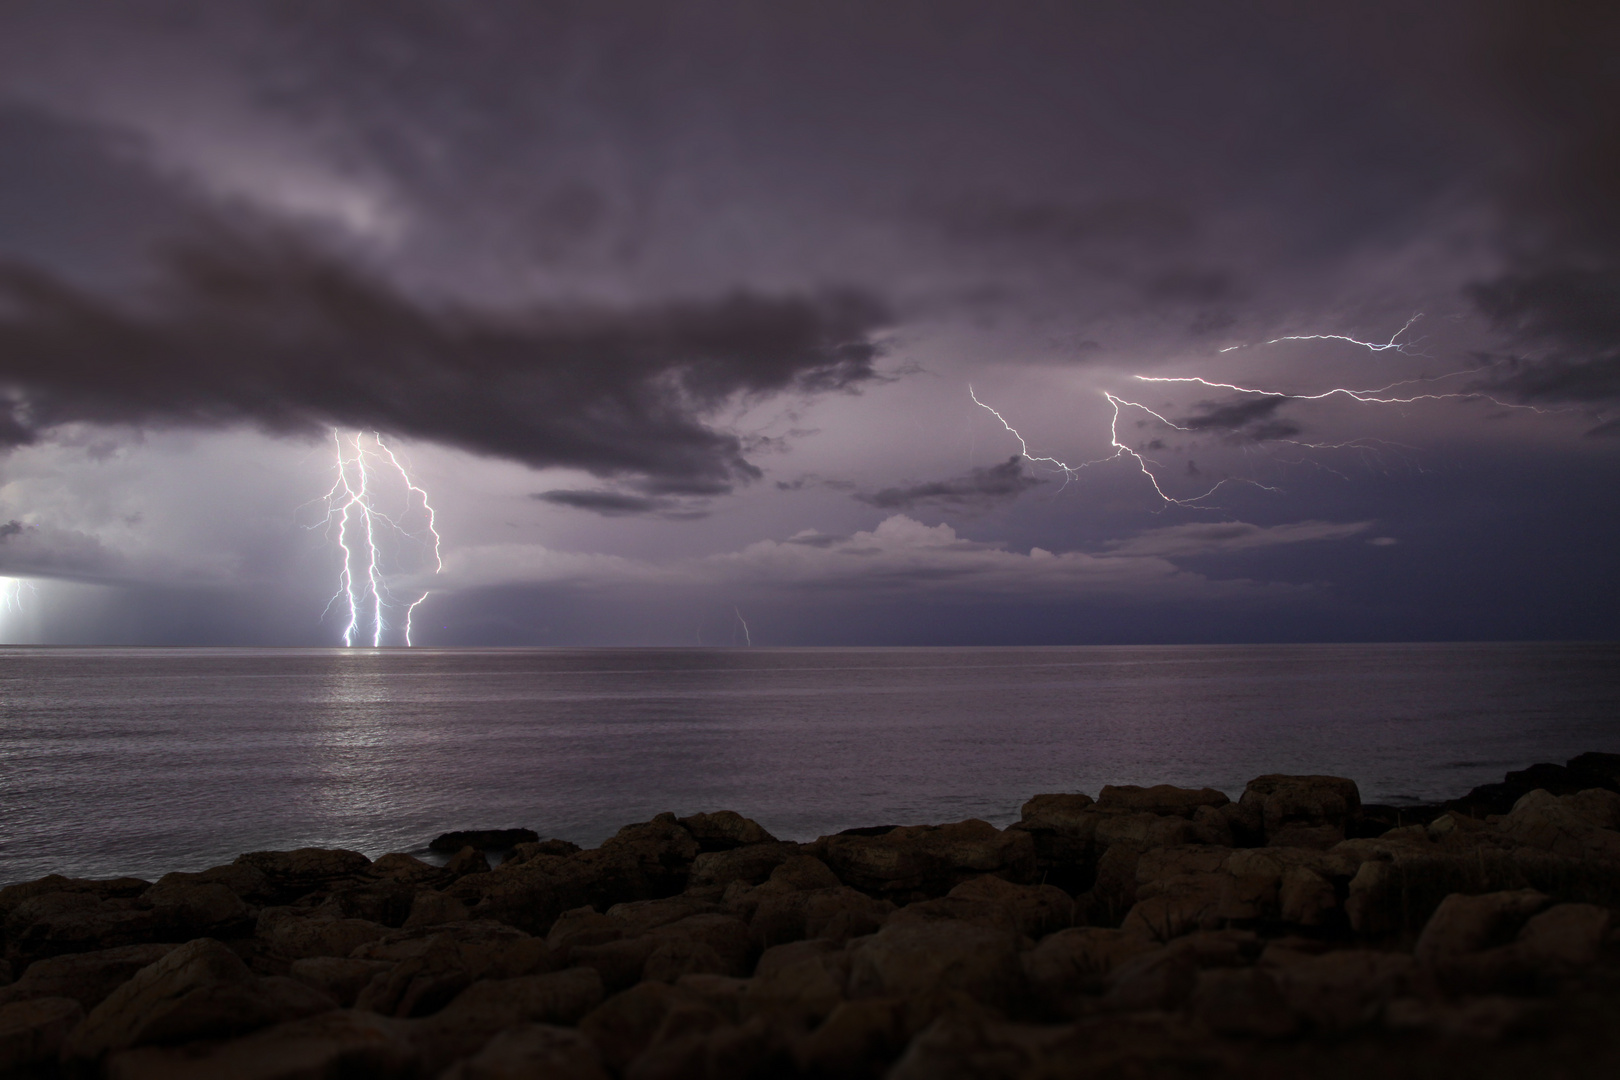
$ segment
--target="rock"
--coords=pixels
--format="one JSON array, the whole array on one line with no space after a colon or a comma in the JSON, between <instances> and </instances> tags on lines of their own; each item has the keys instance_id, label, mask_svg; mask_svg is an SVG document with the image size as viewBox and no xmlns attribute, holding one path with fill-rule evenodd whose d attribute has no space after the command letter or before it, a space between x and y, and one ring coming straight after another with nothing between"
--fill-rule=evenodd
<instances>
[{"instance_id":1,"label":"rock","mask_svg":"<svg viewBox=\"0 0 1620 1080\"><path fill-rule=\"evenodd\" d=\"M294 1078L361 1077L371 1080L414 1080L420 1073L420 1062L400 1023L366 1012L342 1010L279 1024L245 1037L220 1044L181 1048L141 1048L112 1055L107 1064L107 1080L215 1080L224 1076L236 1080L290 1080Z\"/></svg>"},{"instance_id":2,"label":"rock","mask_svg":"<svg viewBox=\"0 0 1620 1080\"><path fill-rule=\"evenodd\" d=\"M1079 793L1037 794L1021 807L1021 822L1028 827L1063 829L1077 829L1082 827L1082 813L1096 802L1090 796Z\"/></svg>"},{"instance_id":3,"label":"rock","mask_svg":"<svg viewBox=\"0 0 1620 1080\"><path fill-rule=\"evenodd\" d=\"M772 947L762 955L755 976L744 989L738 1006L742 1018L763 1017L787 1027L808 1028L822 1021L846 998L850 957L826 941L807 941Z\"/></svg>"},{"instance_id":4,"label":"rock","mask_svg":"<svg viewBox=\"0 0 1620 1080\"><path fill-rule=\"evenodd\" d=\"M984 875L958 885L949 892L948 898L978 901L997 906L1008 912L1018 932L1036 941L1048 934L1072 926L1074 919L1074 903L1072 897L1056 887L1047 885L1016 885L993 875Z\"/></svg>"},{"instance_id":5,"label":"rock","mask_svg":"<svg viewBox=\"0 0 1620 1080\"><path fill-rule=\"evenodd\" d=\"M1556 905L1531 917L1520 931L1517 938L1518 946L1535 966L1558 973L1577 970L1589 966L1597 960L1611 925L1611 916L1608 910L1592 904L1567 903Z\"/></svg>"},{"instance_id":6,"label":"rock","mask_svg":"<svg viewBox=\"0 0 1620 1080\"><path fill-rule=\"evenodd\" d=\"M1095 805L1102 810L1145 812L1157 815L1176 816L1191 819L1199 808L1206 807L1217 810L1231 802L1225 794L1210 788L1196 789L1180 788L1169 785L1146 787L1104 785Z\"/></svg>"},{"instance_id":7,"label":"rock","mask_svg":"<svg viewBox=\"0 0 1620 1080\"><path fill-rule=\"evenodd\" d=\"M14 906L5 926L11 957L25 963L52 956L158 941L164 938L163 928L151 910L130 899L101 899L94 892L47 892L29 898Z\"/></svg>"},{"instance_id":8,"label":"rock","mask_svg":"<svg viewBox=\"0 0 1620 1080\"><path fill-rule=\"evenodd\" d=\"M579 1030L597 1049L609 1071L620 1072L650 1046L671 1014L679 1012L712 1028L725 1024L724 1016L689 991L662 983L641 983L609 998L579 1022Z\"/></svg>"},{"instance_id":9,"label":"rock","mask_svg":"<svg viewBox=\"0 0 1620 1080\"><path fill-rule=\"evenodd\" d=\"M557 964L545 942L501 924L477 921L397 932L354 949L352 959L388 962L392 967L376 976L359 994L355 1007L403 1018L426 1015L437 1010L477 980L512 978L551 971Z\"/></svg>"},{"instance_id":10,"label":"rock","mask_svg":"<svg viewBox=\"0 0 1620 1080\"><path fill-rule=\"evenodd\" d=\"M770 877L773 871L796 853L796 846L772 841L699 854L693 864L690 881L692 885L727 885L734 881L743 881L751 885L762 883Z\"/></svg>"},{"instance_id":11,"label":"rock","mask_svg":"<svg viewBox=\"0 0 1620 1080\"><path fill-rule=\"evenodd\" d=\"M840 1002L814 1031L799 1040L792 1050L799 1071L812 1077L863 1078L880 1076L891 1061L903 1051L911 1033L906 1026L905 1003L897 998L874 998Z\"/></svg>"},{"instance_id":12,"label":"rock","mask_svg":"<svg viewBox=\"0 0 1620 1080\"><path fill-rule=\"evenodd\" d=\"M888 1080L1012 1080L1029 1075L1044 1056L1047 1045L1063 1037L1063 1031L1050 1031L1003 1023L966 1003L940 1016L914 1038L894 1066L885 1074ZM1067 1071L1059 1075L1077 1075Z\"/></svg>"},{"instance_id":13,"label":"rock","mask_svg":"<svg viewBox=\"0 0 1620 1080\"><path fill-rule=\"evenodd\" d=\"M1515 843L1583 860L1620 861L1620 833L1608 825L1620 814L1620 794L1596 790L1557 798L1545 790L1534 790L1522 796L1500 823L1500 830Z\"/></svg>"},{"instance_id":14,"label":"rock","mask_svg":"<svg viewBox=\"0 0 1620 1080\"><path fill-rule=\"evenodd\" d=\"M331 957L318 957L296 960L289 966L289 977L324 993L344 1008L352 1007L362 989L378 975L391 969L393 965L387 962Z\"/></svg>"},{"instance_id":15,"label":"rock","mask_svg":"<svg viewBox=\"0 0 1620 1080\"><path fill-rule=\"evenodd\" d=\"M593 945L575 946L569 950L570 964L587 967L597 972L609 994L615 994L629 988L642 980L650 958L663 942L649 933ZM684 968L680 973L697 970L718 972L723 964L711 950L711 965Z\"/></svg>"},{"instance_id":16,"label":"rock","mask_svg":"<svg viewBox=\"0 0 1620 1080\"><path fill-rule=\"evenodd\" d=\"M468 908L461 900L432 889L416 893L407 916L403 923L404 928L411 929L448 923L465 921L470 917Z\"/></svg>"},{"instance_id":17,"label":"rock","mask_svg":"<svg viewBox=\"0 0 1620 1080\"><path fill-rule=\"evenodd\" d=\"M720 913L719 906L710 902L683 895L663 899L632 902L615 905L608 909L607 915L622 928L627 937L650 932L660 927L697 915Z\"/></svg>"},{"instance_id":18,"label":"rock","mask_svg":"<svg viewBox=\"0 0 1620 1080\"><path fill-rule=\"evenodd\" d=\"M1293 955L1284 962L1264 963L1295 1014L1319 1032L1342 1032L1378 1021L1387 1003L1411 991L1417 966L1406 954L1357 949L1327 951L1318 956ZM1268 951L1267 958L1280 957L1281 953Z\"/></svg>"},{"instance_id":19,"label":"rock","mask_svg":"<svg viewBox=\"0 0 1620 1080\"><path fill-rule=\"evenodd\" d=\"M1421 1032L1437 1035L1454 1043L1492 1043L1527 1030L1541 1018L1545 1008L1524 1000L1494 995L1488 995L1452 1002L1437 999L1399 998L1391 1001L1385 1010L1385 1025L1395 1031L1404 1033Z\"/></svg>"},{"instance_id":20,"label":"rock","mask_svg":"<svg viewBox=\"0 0 1620 1080\"><path fill-rule=\"evenodd\" d=\"M790 888L770 893L759 899L749 922L752 939L756 945L765 948L811 937L842 941L876 931L895 908L892 902L873 898L846 885L805 891Z\"/></svg>"},{"instance_id":21,"label":"rock","mask_svg":"<svg viewBox=\"0 0 1620 1080\"><path fill-rule=\"evenodd\" d=\"M275 955L287 961L315 957L346 957L361 945L381 939L389 933L388 928L367 920L334 918L323 912L308 914L301 908L267 908L260 912L255 932Z\"/></svg>"},{"instance_id":22,"label":"rock","mask_svg":"<svg viewBox=\"0 0 1620 1080\"><path fill-rule=\"evenodd\" d=\"M445 863L444 871L453 878L458 878L473 874L487 873L491 868L482 850L469 845L461 848Z\"/></svg>"},{"instance_id":23,"label":"rock","mask_svg":"<svg viewBox=\"0 0 1620 1080\"><path fill-rule=\"evenodd\" d=\"M1279 1038L1292 1034L1298 1026L1298 1021L1285 994L1268 971L1258 968L1210 969L1198 973L1187 1005L1196 1019L1210 1029L1222 1034Z\"/></svg>"},{"instance_id":24,"label":"rock","mask_svg":"<svg viewBox=\"0 0 1620 1080\"><path fill-rule=\"evenodd\" d=\"M354 878L368 869L372 862L361 853L338 849L303 848L290 851L268 851L248 853L238 857L233 865L249 867L264 874L268 901L284 903L339 881Z\"/></svg>"},{"instance_id":25,"label":"rock","mask_svg":"<svg viewBox=\"0 0 1620 1080\"><path fill-rule=\"evenodd\" d=\"M53 874L34 881L14 884L0 889L0 925L9 924L11 913L23 902L38 896L53 893L84 893L99 900L135 898L152 885L143 879L123 878L100 880L67 878L61 875Z\"/></svg>"},{"instance_id":26,"label":"rock","mask_svg":"<svg viewBox=\"0 0 1620 1080\"><path fill-rule=\"evenodd\" d=\"M443 869L408 854L400 853L392 853L381 856L365 869L368 876L402 883L407 885L418 886L430 885L435 886L443 884L447 877Z\"/></svg>"},{"instance_id":27,"label":"rock","mask_svg":"<svg viewBox=\"0 0 1620 1080\"><path fill-rule=\"evenodd\" d=\"M684 941L700 944L712 950L722 966L709 973L736 976L743 976L752 971L755 954L747 924L732 916L720 912L694 915L659 927L651 932L651 936L672 943ZM685 972L673 972L664 981L671 981ZM647 973L646 978L659 977Z\"/></svg>"},{"instance_id":28,"label":"rock","mask_svg":"<svg viewBox=\"0 0 1620 1080\"><path fill-rule=\"evenodd\" d=\"M440 1080L532 1080L537 1077L553 1080L610 1080L595 1046L577 1030L548 1024L525 1024L503 1030L475 1056L457 1063L441 1075Z\"/></svg>"},{"instance_id":29,"label":"rock","mask_svg":"<svg viewBox=\"0 0 1620 1080\"><path fill-rule=\"evenodd\" d=\"M587 968L575 968L564 971L510 979L482 980L470 986L436 1014L415 1023L410 1036L420 1053L426 1070L432 1075L458 1058L477 1053L498 1031L521 1024L536 1023L574 1025L604 1001L603 984L595 971Z\"/></svg>"},{"instance_id":30,"label":"rock","mask_svg":"<svg viewBox=\"0 0 1620 1080\"><path fill-rule=\"evenodd\" d=\"M1267 842L1288 846L1312 847L1326 846L1326 839L1343 840L1346 822L1361 809L1359 790L1353 780L1330 776L1294 776L1270 774L1249 781L1240 803L1257 807Z\"/></svg>"},{"instance_id":31,"label":"rock","mask_svg":"<svg viewBox=\"0 0 1620 1080\"><path fill-rule=\"evenodd\" d=\"M1507 814L1521 797L1535 790L1543 790L1555 796L1569 795L1592 788L1620 791L1619 765L1620 755L1587 753L1572 759L1565 767L1543 762L1526 769L1507 773L1502 782L1478 786L1462 798L1445 803L1444 807L1478 817L1490 814Z\"/></svg>"},{"instance_id":32,"label":"rock","mask_svg":"<svg viewBox=\"0 0 1620 1080\"><path fill-rule=\"evenodd\" d=\"M1027 880L1035 870L1034 842L1028 832L1016 830L1001 831L981 820L970 820L948 825L900 827L875 837L843 834L819 838L811 848L843 882L863 891L885 894L921 894L938 897L960 882L989 872L1014 880Z\"/></svg>"},{"instance_id":33,"label":"rock","mask_svg":"<svg viewBox=\"0 0 1620 1080\"><path fill-rule=\"evenodd\" d=\"M36 961L25 970L21 979L10 985L0 989L0 1006L14 1002L47 997L69 998L77 1001L85 1011L92 1010L116 989L143 968L157 961L179 946L168 944L148 944L67 955Z\"/></svg>"},{"instance_id":34,"label":"rock","mask_svg":"<svg viewBox=\"0 0 1620 1080\"><path fill-rule=\"evenodd\" d=\"M337 1007L331 999L291 979L257 979L234 953L218 942L207 938L186 943L138 972L92 1010L63 1046L63 1057L93 1060L111 1051L147 1044L167 1044L227 1037Z\"/></svg>"},{"instance_id":35,"label":"rock","mask_svg":"<svg viewBox=\"0 0 1620 1080\"><path fill-rule=\"evenodd\" d=\"M626 928L623 920L612 918L589 907L580 907L564 913L555 921L546 939L547 947L564 962L568 962L570 951L573 947L598 945L619 940L625 936Z\"/></svg>"},{"instance_id":36,"label":"rock","mask_svg":"<svg viewBox=\"0 0 1620 1080\"><path fill-rule=\"evenodd\" d=\"M518 865L539 857L566 858L581 851L581 847L571 842L554 838L531 843L520 843L510 851L501 865Z\"/></svg>"},{"instance_id":37,"label":"rock","mask_svg":"<svg viewBox=\"0 0 1620 1080\"><path fill-rule=\"evenodd\" d=\"M778 842L775 837L757 823L732 811L719 811L712 813L702 813L679 819L679 823L699 842L702 851L706 853L724 851L743 846Z\"/></svg>"},{"instance_id":38,"label":"rock","mask_svg":"<svg viewBox=\"0 0 1620 1080\"><path fill-rule=\"evenodd\" d=\"M250 931L254 916L252 909L233 889L221 882L161 880L142 895L142 900L152 906L153 914L162 929L178 940L188 940L202 936L231 937L242 936Z\"/></svg>"},{"instance_id":39,"label":"rock","mask_svg":"<svg viewBox=\"0 0 1620 1080\"><path fill-rule=\"evenodd\" d=\"M1452 894L1445 899L1427 922L1414 948L1414 955L1418 962L1431 967L1511 940L1529 917L1547 905L1549 899L1545 894L1529 889L1474 895Z\"/></svg>"},{"instance_id":40,"label":"rock","mask_svg":"<svg viewBox=\"0 0 1620 1080\"><path fill-rule=\"evenodd\" d=\"M454 831L441 834L430 843L429 849L436 852L455 853L469 846L479 851L507 851L515 848L520 844L540 842L539 834L532 830L520 828L506 829Z\"/></svg>"},{"instance_id":41,"label":"rock","mask_svg":"<svg viewBox=\"0 0 1620 1080\"><path fill-rule=\"evenodd\" d=\"M1106 1000L1111 1007L1124 1010L1168 1009L1179 1007L1192 993L1197 983L1197 972L1207 969L1239 967L1251 962L1259 951L1258 939L1252 932L1224 930L1190 934L1151 951L1132 957L1115 968L1106 981Z\"/></svg>"},{"instance_id":42,"label":"rock","mask_svg":"<svg viewBox=\"0 0 1620 1080\"><path fill-rule=\"evenodd\" d=\"M1073 997L1102 993L1110 973L1128 960L1156 949L1158 944L1147 938L1115 929L1080 927L1058 931L1041 940L1034 949L1022 955L1021 961L1032 993L1044 1012L1053 1015L1070 1015Z\"/></svg>"},{"instance_id":43,"label":"rock","mask_svg":"<svg viewBox=\"0 0 1620 1080\"><path fill-rule=\"evenodd\" d=\"M962 922L940 921L887 925L875 934L855 941L850 946L849 996L853 999L865 997L897 997L905 1000L914 1020L935 1016L957 995L963 995L983 1005L1006 1012L1020 1003L1026 991L1015 936Z\"/></svg>"},{"instance_id":44,"label":"rock","mask_svg":"<svg viewBox=\"0 0 1620 1080\"><path fill-rule=\"evenodd\" d=\"M0 1005L0 1074L11 1076L55 1060L66 1037L84 1018L84 1011L79 1002L67 997L39 997Z\"/></svg>"}]
</instances>

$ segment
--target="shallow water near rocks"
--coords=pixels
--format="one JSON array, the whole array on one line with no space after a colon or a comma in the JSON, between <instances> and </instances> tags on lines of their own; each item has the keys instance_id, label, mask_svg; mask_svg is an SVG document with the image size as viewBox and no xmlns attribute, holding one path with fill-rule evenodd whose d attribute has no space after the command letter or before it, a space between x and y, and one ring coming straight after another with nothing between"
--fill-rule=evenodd
<instances>
[{"instance_id":1,"label":"shallow water near rocks","mask_svg":"<svg viewBox=\"0 0 1620 1080\"><path fill-rule=\"evenodd\" d=\"M438 832L519 825L588 845L660 811L739 810L788 840L864 825L934 823L977 817L1005 825L1033 793L1098 790L1104 783L1210 785L1236 796L1250 777L1267 772L1327 773L1355 778L1369 803L1447 799L1537 761L1562 761L1584 750L1620 751L1620 646L1612 644L1427 644L918 649L412 649L408 650L0 649L0 885L56 872L77 876L154 875L226 863L243 851L307 846L421 852Z\"/></svg>"}]
</instances>

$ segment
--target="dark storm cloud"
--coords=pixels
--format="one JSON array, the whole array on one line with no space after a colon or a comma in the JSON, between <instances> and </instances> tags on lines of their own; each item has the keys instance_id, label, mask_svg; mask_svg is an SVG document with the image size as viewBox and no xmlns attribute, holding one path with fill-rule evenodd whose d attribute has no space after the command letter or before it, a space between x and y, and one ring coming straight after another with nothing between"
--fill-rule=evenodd
<instances>
[{"instance_id":1,"label":"dark storm cloud","mask_svg":"<svg viewBox=\"0 0 1620 1080\"><path fill-rule=\"evenodd\" d=\"M870 493L856 493L853 498L872 506L884 509L905 509L921 505L938 505L969 509L986 509L996 504L1016 498L1025 491L1046 481L1024 474L1021 455L1015 455L997 466L974 468L966 475L950 479L889 488Z\"/></svg>"},{"instance_id":2,"label":"dark storm cloud","mask_svg":"<svg viewBox=\"0 0 1620 1080\"><path fill-rule=\"evenodd\" d=\"M1480 310L1533 359L1514 363L1488 387L1534 401L1600 401L1620 399L1620 197L1620 64L1620 7L1577 0L1518 3L1486 57L1490 89L1515 142L1515 167L1498 195L1502 214L1500 242L1510 266L1502 275L1476 284L1468 291Z\"/></svg>"},{"instance_id":3,"label":"dark storm cloud","mask_svg":"<svg viewBox=\"0 0 1620 1080\"><path fill-rule=\"evenodd\" d=\"M158 296L147 304L124 303L75 286L34 266L0 266L0 444L32 443L54 426L75 421L209 427L250 424L272 432L311 433L333 425L369 427L539 466L572 465L603 475L643 476L649 494L714 494L759 475L737 437L707 426L712 410L737 397L853 390L872 377L877 351L867 337L884 315L874 299L852 292L773 297L741 292L714 299L619 308L549 307L500 311L418 301L384 280L289 236L217 232L169 250Z\"/></svg>"},{"instance_id":4,"label":"dark storm cloud","mask_svg":"<svg viewBox=\"0 0 1620 1080\"><path fill-rule=\"evenodd\" d=\"M605 517L617 517L655 514L668 519L693 520L708 516L708 511L700 506L693 506L676 499L664 497L651 497L615 491L558 489L534 494L533 498L550 504L589 511Z\"/></svg>"},{"instance_id":5,"label":"dark storm cloud","mask_svg":"<svg viewBox=\"0 0 1620 1080\"><path fill-rule=\"evenodd\" d=\"M7 576L60 578L72 580L97 581L115 581L127 571L125 560L102 544L100 540L82 532L49 526L27 525L15 520L0 524L0 573Z\"/></svg>"},{"instance_id":6,"label":"dark storm cloud","mask_svg":"<svg viewBox=\"0 0 1620 1080\"><path fill-rule=\"evenodd\" d=\"M1274 417L1275 412L1289 399L1278 394L1258 397L1247 397L1225 403L1204 402L1199 406L1203 411L1177 420L1179 426L1192 431L1209 431L1226 432L1229 439L1245 442L1260 442L1288 438L1300 432L1300 427L1292 421Z\"/></svg>"}]
</instances>

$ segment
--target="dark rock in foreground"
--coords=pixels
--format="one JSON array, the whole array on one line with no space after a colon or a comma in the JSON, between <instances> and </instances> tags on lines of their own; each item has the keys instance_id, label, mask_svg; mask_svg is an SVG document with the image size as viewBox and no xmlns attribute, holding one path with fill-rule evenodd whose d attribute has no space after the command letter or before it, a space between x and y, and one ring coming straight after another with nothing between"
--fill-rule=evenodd
<instances>
[{"instance_id":1,"label":"dark rock in foreground","mask_svg":"<svg viewBox=\"0 0 1620 1080\"><path fill-rule=\"evenodd\" d=\"M741 814L658 815L589 850L522 830L445 834L433 846L455 853L443 868L406 856L309 849L246 854L231 865L149 882L49 877L0 890L0 1076L147 1078L228 1077L566 1078L929 1077L1049 1078L1086 1075L1184 1077L1616 1075L1620 1067L1620 755L1585 754L1564 766L1534 766L1440 808L1364 806L1353 781L1329 776L1259 776L1235 802L1213 789L1106 787L1098 794L1036 794L1006 830L981 821L852 829L805 844L781 841ZM482 852L510 851L493 870Z\"/></svg>"},{"instance_id":2,"label":"dark rock in foreground","mask_svg":"<svg viewBox=\"0 0 1620 1080\"><path fill-rule=\"evenodd\" d=\"M533 830L522 828L510 829L454 831L439 835L428 845L431 851L447 853L456 853L467 846L479 851L509 851L521 844L538 842L541 838Z\"/></svg>"}]
</instances>

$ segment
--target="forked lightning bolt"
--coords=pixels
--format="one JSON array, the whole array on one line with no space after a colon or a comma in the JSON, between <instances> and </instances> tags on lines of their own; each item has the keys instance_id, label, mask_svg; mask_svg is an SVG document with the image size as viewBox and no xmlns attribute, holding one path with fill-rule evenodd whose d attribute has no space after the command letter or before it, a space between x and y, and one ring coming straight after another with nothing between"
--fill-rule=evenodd
<instances>
[{"instance_id":1,"label":"forked lightning bolt","mask_svg":"<svg viewBox=\"0 0 1620 1080\"><path fill-rule=\"evenodd\" d=\"M1478 391L1402 393L1399 388L1433 384L1477 372L1471 369L1433 377L1401 380L1369 390L1335 387L1315 393L1295 393L1246 386L1194 376L1132 376L1139 381L1149 383L1188 384L1259 396L1301 401L1317 401L1338 396L1368 404L1401 405L1444 400L1485 400L1502 407L1541 412L1549 411L1535 406L1505 402ZM1241 483L1272 491L1280 490L1249 479L1225 478L1201 494L1188 498L1174 498L1164 490L1152 467L1158 464L1122 442L1118 430L1122 409L1137 409L1175 431L1190 431L1189 427L1178 424L1146 405L1102 391L1112 408L1109 437L1112 452L1101 458L1072 465L1052 457L1032 454L1025 439L999 411L980 400L969 386L971 400L993 414L1019 442L1024 457L1036 464L1053 466L1065 473L1065 483L1084 468L1129 458L1136 464L1165 505L1198 506L1227 483ZM1415 343L1401 340L1421 316L1419 312L1385 342L1365 341L1343 334L1289 335L1258 343L1265 346L1294 341L1331 340L1349 343L1374 352L1394 351L1404 353ZM1371 449L1369 443L1396 446L1376 440L1357 440L1335 444L1310 443L1281 439L1275 441L1310 449ZM1221 354L1245 347L1241 345L1220 349Z\"/></svg>"},{"instance_id":2,"label":"forked lightning bolt","mask_svg":"<svg viewBox=\"0 0 1620 1080\"><path fill-rule=\"evenodd\" d=\"M336 606L348 613L342 641L348 648L369 629L372 646L380 646L391 625L389 612L404 608L400 621L405 645L411 645L411 620L415 610L430 594L427 590L407 604L392 593L384 566L385 548L395 551L391 562L397 573L423 569L430 560L435 574L442 571L441 539L436 527L436 516L425 490L415 483L402 463L377 433L355 432L352 436L334 431L337 477L324 499L327 509L325 524L343 555L338 587L327 607L328 612ZM382 508L390 486L397 499L400 486L404 488L396 518ZM407 514L423 519L420 525L408 527ZM410 548L418 552L414 560L408 556Z\"/></svg>"},{"instance_id":3,"label":"forked lightning bolt","mask_svg":"<svg viewBox=\"0 0 1620 1080\"><path fill-rule=\"evenodd\" d=\"M1053 457L1031 455L1025 440L1000 412L978 399L970 385L970 395L974 402L993 414L1020 443L1024 457L1034 462L1055 466L1065 474L1065 483L1083 469L1127 458L1134 461L1163 503L1187 506L1196 505L1230 482L1247 484L1271 491L1276 489L1252 480L1231 478L1221 480L1200 495L1189 498L1175 498L1163 490L1156 475L1149 466L1155 463L1119 440L1118 427L1122 407L1132 407L1141 410L1175 430L1188 430L1142 404L1125 400L1107 391L1103 392L1113 409L1110 427L1110 442L1113 452L1102 458L1071 465Z\"/></svg>"}]
</instances>

